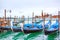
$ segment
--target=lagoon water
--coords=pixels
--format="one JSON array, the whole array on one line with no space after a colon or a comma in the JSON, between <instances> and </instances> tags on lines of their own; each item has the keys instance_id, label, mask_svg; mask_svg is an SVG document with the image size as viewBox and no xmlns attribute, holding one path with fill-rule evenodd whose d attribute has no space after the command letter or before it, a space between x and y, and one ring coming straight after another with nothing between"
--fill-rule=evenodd
<instances>
[{"instance_id":1,"label":"lagoon water","mask_svg":"<svg viewBox=\"0 0 60 40\"><path fill-rule=\"evenodd\" d=\"M45 35L43 31L41 32L32 33L28 34L24 34L23 32L13 32L10 30L8 31L7 31L0 33L0 40L60 40L60 34L56 33L55 34Z\"/></svg>"},{"instance_id":2,"label":"lagoon water","mask_svg":"<svg viewBox=\"0 0 60 40\"><path fill-rule=\"evenodd\" d=\"M25 34L22 32L16 32L9 31L1 33L0 34L0 40L59 40L60 34L58 38L58 33L48 35L44 35L44 33L43 32L39 32L35 33Z\"/></svg>"}]
</instances>

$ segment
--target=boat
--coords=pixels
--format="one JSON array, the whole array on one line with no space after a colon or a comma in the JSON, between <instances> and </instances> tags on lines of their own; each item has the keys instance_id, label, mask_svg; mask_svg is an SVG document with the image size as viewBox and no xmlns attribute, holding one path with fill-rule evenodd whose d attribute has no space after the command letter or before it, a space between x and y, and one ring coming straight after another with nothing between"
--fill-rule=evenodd
<instances>
[{"instance_id":1,"label":"boat","mask_svg":"<svg viewBox=\"0 0 60 40\"><path fill-rule=\"evenodd\" d=\"M52 34L58 31L58 21L56 19L56 22L49 27L51 28L45 29L44 30L45 35Z\"/></svg>"},{"instance_id":2,"label":"boat","mask_svg":"<svg viewBox=\"0 0 60 40\"><path fill-rule=\"evenodd\" d=\"M22 32L21 29L21 27L13 26L7 26L3 27L0 27L0 29L7 30L11 30L15 32Z\"/></svg>"},{"instance_id":3,"label":"boat","mask_svg":"<svg viewBox=\"0 0 60 40\"><path fill-rule=\"evenodd\" d=\"M41 24L39 23L37 24L36 22L32 24L30 23L24 24L24 26L23 30L25 34L31 33L40 32L43 30L42 26L42 22Z\"/></svg>"},{"instance_id":4,"label":"boat","mask_svg":"<svg viewBox=\"0 0 60 40\"><path fill-rule=\"evenodd\" d=\"M21 32L21 27L19 25L19 27L15 25L6 26L8 25L4 26L5 27L0 26L1 31L2 30L11 30L15 32ZM12 22L11 23L12 25Z\"/></svg>"}]
</instances>

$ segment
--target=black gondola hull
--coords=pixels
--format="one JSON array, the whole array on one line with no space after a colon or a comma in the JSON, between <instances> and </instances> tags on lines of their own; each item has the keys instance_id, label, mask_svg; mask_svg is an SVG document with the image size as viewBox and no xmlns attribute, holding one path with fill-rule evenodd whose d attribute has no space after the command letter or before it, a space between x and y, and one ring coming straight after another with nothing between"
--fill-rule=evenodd
<instances>
[{"instance_id":1,"label":"black gondola hull","mask_svg":"<svg viewBox=\"0 0 60 40\"><path fill-rule=\"evenodd\" d=\"M44 30L45 35L51 34L57 32L59 30L51 30L53 31Z\"/></svg>"},{"instance_id":2,"label":"black gondola hull","mask_svg":"<svg viewBox=\"0 0 60 40\"><path fill-rule=\"evenodd\" d=\"M41 32L43 30L41 29L39 30L24 30L25 35L26 34L30 33Z\"/></svg>"},{"instance_id":3,"label":"black gondola hull","mask_svg":"<svg viewBox=\"0 0 60 40\"><path fill-rule=\"evenodd\" d=\"M6 28L2 27L1 29L6 30L11 30L11 28Z\"/></svg>"},{"instance_id":4,"label":"black gondola hull","mask_svg":"<svg viewBox=\"0 0 60 40\"><path fill-rule=\"evenodd\" d=\"M22 28L16 27L18 28L14 28L8 27L10 28L6 27L1 27L0 30L13 30L15 32L22 32L21 29Z\"/></svg>"},{"instance_id":5,"label":"black gondola hull","mask_svg":"<svg viewBox=\"0 0 60 40\"><path fill-rule=\"evenodd\" d=\"M19 29L13 29L14 32L22 32L21 28Z\"/></svg>"}]
</instances>

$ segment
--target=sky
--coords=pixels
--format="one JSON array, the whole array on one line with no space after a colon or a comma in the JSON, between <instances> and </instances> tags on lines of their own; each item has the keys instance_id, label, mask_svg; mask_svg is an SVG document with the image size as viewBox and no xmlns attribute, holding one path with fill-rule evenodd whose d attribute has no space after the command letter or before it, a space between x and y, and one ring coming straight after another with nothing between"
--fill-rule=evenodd
<instances>
[{"instance_id":1,"label":"sky","mask_svg":"<svg viewBox=\"0 0 60 40\"><path fill-rule=\"evenodd\" d=\"M7 11L7 16L8 18L11 14L12 17L16 16L21 17L23 14L25 17L29 17L27 16L31 17L33 12L34 12L34 15L39 15L37 16L41 15L42 9L44 13L46 13L54 15L58 14L58 11L60 11L60 0L0 0L0 17L4 16L4 9L8 10ZM8 11L11 10L11 13Z\"/></svg>"}]
</instances>

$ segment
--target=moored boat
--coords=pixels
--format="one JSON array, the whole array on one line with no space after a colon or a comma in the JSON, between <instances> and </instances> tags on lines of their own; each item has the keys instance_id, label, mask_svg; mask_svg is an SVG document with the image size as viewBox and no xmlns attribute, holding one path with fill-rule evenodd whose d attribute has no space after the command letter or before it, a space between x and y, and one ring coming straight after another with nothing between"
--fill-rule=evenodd
<instances>
[{"instance_id":1,"label":"moored boat","mask_svg":"<svg viewBox=\"0 0 60 40\"><path fill-rule=\"evenodd\" d=\"M49 27L51 28L45 29L44 28L45 35L54 33L58 31L58 21L55 21L57 22L53 24Z\"/></svg>"},{"instance_id":2,"label":"moored boat","mask_svg":"<svg viewBox=\"0 0 60 40\"><path fill-rule=\"evenodd\" d=\"M23 30L25 34L29 33L40 32L43 30L42 25L43 24L38 23L40 24L35 23L31 24L27 23L29 24L25 24Z\"/></svg>"}]
</instances>

